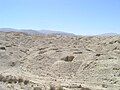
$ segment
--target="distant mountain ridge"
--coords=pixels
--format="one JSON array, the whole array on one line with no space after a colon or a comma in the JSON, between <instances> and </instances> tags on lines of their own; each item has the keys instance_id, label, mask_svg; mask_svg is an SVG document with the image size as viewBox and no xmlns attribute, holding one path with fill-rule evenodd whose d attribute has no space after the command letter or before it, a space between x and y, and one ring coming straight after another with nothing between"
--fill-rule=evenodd
<instances>
[{"instance_id":1,"label":"distant mountain ridge","mask_svg":"<svg viewBox=\"0 0 120 90\"><path fill-rule=\"evenodd\" d=\"M99 36L119 36L120 34L114 33L107 33L98 35Z\"/></svg>"},{"instance_id":2,"label":"distant mountain ridge","mask_svg":"<svg viewBox=\"0 0 120 90\"><path fill-rule=\"evenodd\" d=\"M13 32L11 31L16 32L21 32L31 35L57 35L70 36L74 36L76 34L64 32L59 31L45 30L39 30L25 29L19 29L5 28L0 28L0 31L5 32Z\"/></svg>"},{"instance_id":3,"label":"distant mountain ridge","mask_svg":"<svg viewBox=\"0 0 120 90\"><path fill-rule=\"evenodd\" d=\"M22 32L29 35L56 35L69 36L75 36L75 34L71 33L70 33L59 31L45 30L39 30L25 29L20 29L6 28L0 28L0 31L5 32ZM120 34L114 33L106 33L105 34L93 35L90 36L120 36Z\"/></svg>"}]
</instances>

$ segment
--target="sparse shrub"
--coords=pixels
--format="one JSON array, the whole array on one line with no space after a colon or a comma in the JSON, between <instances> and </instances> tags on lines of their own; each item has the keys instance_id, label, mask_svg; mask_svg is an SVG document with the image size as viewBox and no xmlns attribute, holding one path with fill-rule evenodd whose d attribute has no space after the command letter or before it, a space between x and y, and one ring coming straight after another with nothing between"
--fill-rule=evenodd
<instances>
[{"instance_id":1,"label":"sparse shrub","mask_svg":"<svg viewBox=\"0 0 120 90\"><path fill-rule=\"evenodd\" d=\"M112 41L110 42L109 43L109 44L113 44L115 42Z\"/></svg>"},{"instance_id":2,"label":"sparse shrub","mask_svg":"<svg viewBox=\"0 0 120 90\"><path fill-rule=\"evenodd\" d=\"M29 80L25 80L24 83L26 86L29 82Z\"/></svg>"},{"instance_id":3,"label":"sparse shrub","mask_svg":"<svg viewBox=\"0 0 120 90\"><path fill-rule=\"evenodd\" d=\"M18 81L18 83L22 83L23 82L23 78L19 78Z\"/></svg>"},{"instance_id":4,"label":"sparse shrub","mask_svg":"<svg viewBox=\"0 0 120 90\"><path fill-rule=\"evenodd\" d=\"M54 85L50 85L50 90L64 90L62 86L55 87Z\"/></svg>"},{"instance_id":5,"label":"sparse shrub","mask_svg":"<svg viewBox=\"0 0 120 90\"><path fill-rule=\"evenodd\" d=\"M12 83L13 81L13 79L11 78L7 80L8 83Z\"/></svg>"},{"instance_id":6,"label":"sparse shrub","mask_svg":"<svg viewBox=\"0 0 120 90\"><path fill-rule=\"evenodd\" d=\"M44 47L43 48L39 48L39 50L43 50L47 48Z\"/></svg>"},{"instance_id":7,"label":"sparse shrub","mask_svg":"<svg viewBox=\"0 0 120 90\"><path fill-rule=\"evenodd\" d=\"M45 50L43 51L39 51L39 54L42 54L46 52Z\"/></svg>"},{"instance_id":8,"label":"sparse shrub","mask_svg":"<svg viewBox=\"0 0 120 90\"><path fill-rule=\"evenodd\" d=\"M56 52L63 52L60 50L56 50Z\"/></svg>"},{"instance_id":9,"label":"sparse shrub","mask_svg":"<svg viewBox=\"0 0 120 90\"><path fill-rule=\"evenodd\" d=\"M109 44L120 43L120 41L118 40L113 41L109 42Z\"/></svg>"},{"instance_id":10,"label":"sparse shrub","mask_svg":"<svg viewBox=\"0 0 120 90\"><path fill-rule=\"evenodd\" d=\"M82 86L80 85L76 88L82 88Z\"/></svg>"},{"instance_id":11,"label":"sparse shrub","mask_svg":"<svg viewBox=\"0 0 120 90\"><path fill-rule=\"evenodd\" d=\"M82 52L73 52L73 54L82 54Z\"/></svg>"},{"instance_id":12,"label":"sparse shrub","mask_svg":"<svg viewBox=\"0 0 120 90\"><path fill-rule=\"evenodd\" d=\"M18 79L17 81L16 77L13 77L13 82L16 83L17 83Z\"/></svg>"},{"instance_id":13,"label":"sparse shrub","mask_svg":"<svg viewBox=\"0 0 120 90\"><path fill-rule=\"evenodd\" d=\"M50 85L50 90L55 90L55 87L52 85Z\"/></svg>"},{"instance_id":14,"label":"sparse shrub","mask_svg":"<svg viewBox=\"0 0 120 90\"><path fill-rule=\"evenodd\" d=\"M120 68L116 67L114 67L113 70L120 70Z\"/></svg>"},{"instance_id":15,"label":"sparse shrub","mask_svg":"<svg viewBox=\"0 0 120 90\"><path fill-rule=\"evenodd\" d=\"M1 82L3 78L4 78L0 73L0 80Z\"/></svg>"},{"instance_id":16,"label":"sparse shrub","mask_svg":"<svg viewBox=\"0 0 120 90\"><path fill-rule=\"evenodd\" d=\"M53 48L50 50L58 50L58 48Z\"/></svg>"},{"instance_id":17,"label":"sparse shrub","mask_svg":"<svg viewBox=\"0 0 120 90\"><path fill-rule=\"evenodd\" d=\"M41 87L34 87L34 89L32 90L42 90Z\"/></svg>"},{"instance_id":18,"label":"sparse shrub","mask_svg":"<svg viewBox=\"0 0 120 90\"><path fill-rule=\"evenodd\" d=\"M13 67L17 64L14 62L10 62L10 66Z\"/></svg>"},{"instance_id":19,"label":"sparse shrub","mask_svg":"<svg viewBox=\"0 0 120 90\"><path fill-rule=\"evenodd\" d=\"M96 54L96 56L101 56L101 54Z\"/></svg>"},{"instance_id":20,"label":"sparse shrub","mask_svg":"<svg viewBox=\"0 0 120 90\"><path fill-rule=\"evenodd\" d=\"M6 48L4 47L0 47L1 50L6 50Z\"/></svg>"},{"instance_id":21,"label":"sparse shrub","mask_svg":"<svg viewBox=\"0 0 120 90\"><path fill-rule=\"evenodd\" d=\"M75 56L68 56L63 58L60 60L69 61L73 61L74 57Z\"/></svg>"},{"instance_id":22,"label":"sparse shrub","mask_svg":"<svg viewBox=\"0 0 120 90\"><path fill-rule=\"evenodd\" d=\"M55 90L64 90L62 86L60 86Z\"/></svg>"},{"instance_id":23,"label":"sparse shrub","mask_svg":"<svg viewBox=\"0 0 120 90\"><path fill-rule=\"evenodd\" d=\"M82 87L81 90L90 90L92 89Z\"/></svg>"},{"instance_id":24,"label":"sparse shrub","mask_svg":"<svg viewBox=\"0 0 120 90\"><path fill-rule=\"evenodd\" d=\"M7 78L5 76L2 80L3 82L7 82Z\"/></svg>"},{"instance_id":25,"label":"sparse shrub","mask_svg":"<svg viewBox=\"0 0 120 90\"><path fill-rule=\"evenodd\" d=\"M87 49L85 50L90 51L91 51L93 50Z\"/></svg>"},{"instance_id":26,"label":"sparse shrub","mask_svg":"<svg viewBox=\"0 0 120 90\"><path fill-rule=\"evenodd\" d=\"M115 59L117 58L111 57L107 58L110 59Z\"/></svg>"},{"instance_id":27,"label":"sparse shrub","mask_svg":"<svg viewBox=\"0 0 120 90\"><path fill-rule=\"evenodd\" d=\"M12 77L13 79L13 76L9 75L5 77L7 78L6 79L8 83L12 83L13 81Z\"/></svg>"},{"instance_id":28,"label":"sparse shrub","mask_svg":"<svg viewBox=\"0 0 120 90\"><path fill-rule=\"evenodd\" d=\"M12 53L14 52L10 52L10 55L14 54Z\"/></svg>"},{"instance_id":29,"label":"sparse shrub","mask_svg":"<svg viewBox=\"0 0 120 90\"><path fill-rule=\"evenodd\" d=\"M106 84L102 84L102 87L107 88L107 85Z\"/></svg>"},{"instance_id":30,"label":"sparse shrub","mask_svg":"<svg viewBox=\"0 0 120 90\"><path fill-rule=\"evenodd\" d=\"M12 47L12 45L6 45L6 47Z\"/></svg>"}]
</instances>

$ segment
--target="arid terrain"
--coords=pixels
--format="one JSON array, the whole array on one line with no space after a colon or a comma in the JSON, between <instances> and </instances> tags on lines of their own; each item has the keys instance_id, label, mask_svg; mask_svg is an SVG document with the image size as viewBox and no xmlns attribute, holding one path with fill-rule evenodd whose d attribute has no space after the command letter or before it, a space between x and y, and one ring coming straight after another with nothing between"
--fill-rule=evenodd
<instances>
[{"instance_id":1,"label":"arid terrain","mask_svg":"<svg viewBox=\"0 0 120 90\"><path fill-rule=\"evenodd\" d=\"M24 33L16 32L0 32L0 90L120 90L120 37L119 35L113 36L71 36L51 35L45 35L47 36L41 35L29 35Z\"/></svg>"}]
</instances>

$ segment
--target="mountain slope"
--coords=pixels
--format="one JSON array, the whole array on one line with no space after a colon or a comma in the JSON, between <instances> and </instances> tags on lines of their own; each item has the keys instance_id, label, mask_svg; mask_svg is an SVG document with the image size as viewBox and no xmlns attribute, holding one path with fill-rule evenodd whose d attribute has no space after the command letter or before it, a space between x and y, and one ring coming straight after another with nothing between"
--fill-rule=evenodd
<instances>
[{"instance_id":1,"label":"mountain slope","mask_svg":"<svg viewBox=\"0 0 120 90\"><path fill-rule=\"evenodd\" d=\"M24 29L19 29L5 28L0 28L0 31L5 32L12 32L10 31L17 32L21 32L31 35L57 35L70 36L74 36L76 34L64 32L59 31L45 30L38 30Z\"/></svg>"}]
</instances>

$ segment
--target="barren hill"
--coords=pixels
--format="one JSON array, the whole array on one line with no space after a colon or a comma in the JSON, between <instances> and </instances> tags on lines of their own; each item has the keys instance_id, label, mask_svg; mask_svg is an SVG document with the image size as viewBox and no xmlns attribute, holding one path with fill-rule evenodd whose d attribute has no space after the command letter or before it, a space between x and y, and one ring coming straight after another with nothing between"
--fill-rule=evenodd
<instances>
[{"instance_id":1,"label":"barren hill","mask_svg":"<svg viewBox=\"0 0 120 90\"><path fill-rule=\"evenodd\" d=\"M120 36L65 36L53 35L45 36L41 35L37 36L34 35L34 36L18 32L0 32L0 90L55 90L69 90L120 90Z\"/></svg>"}]
</instances>

